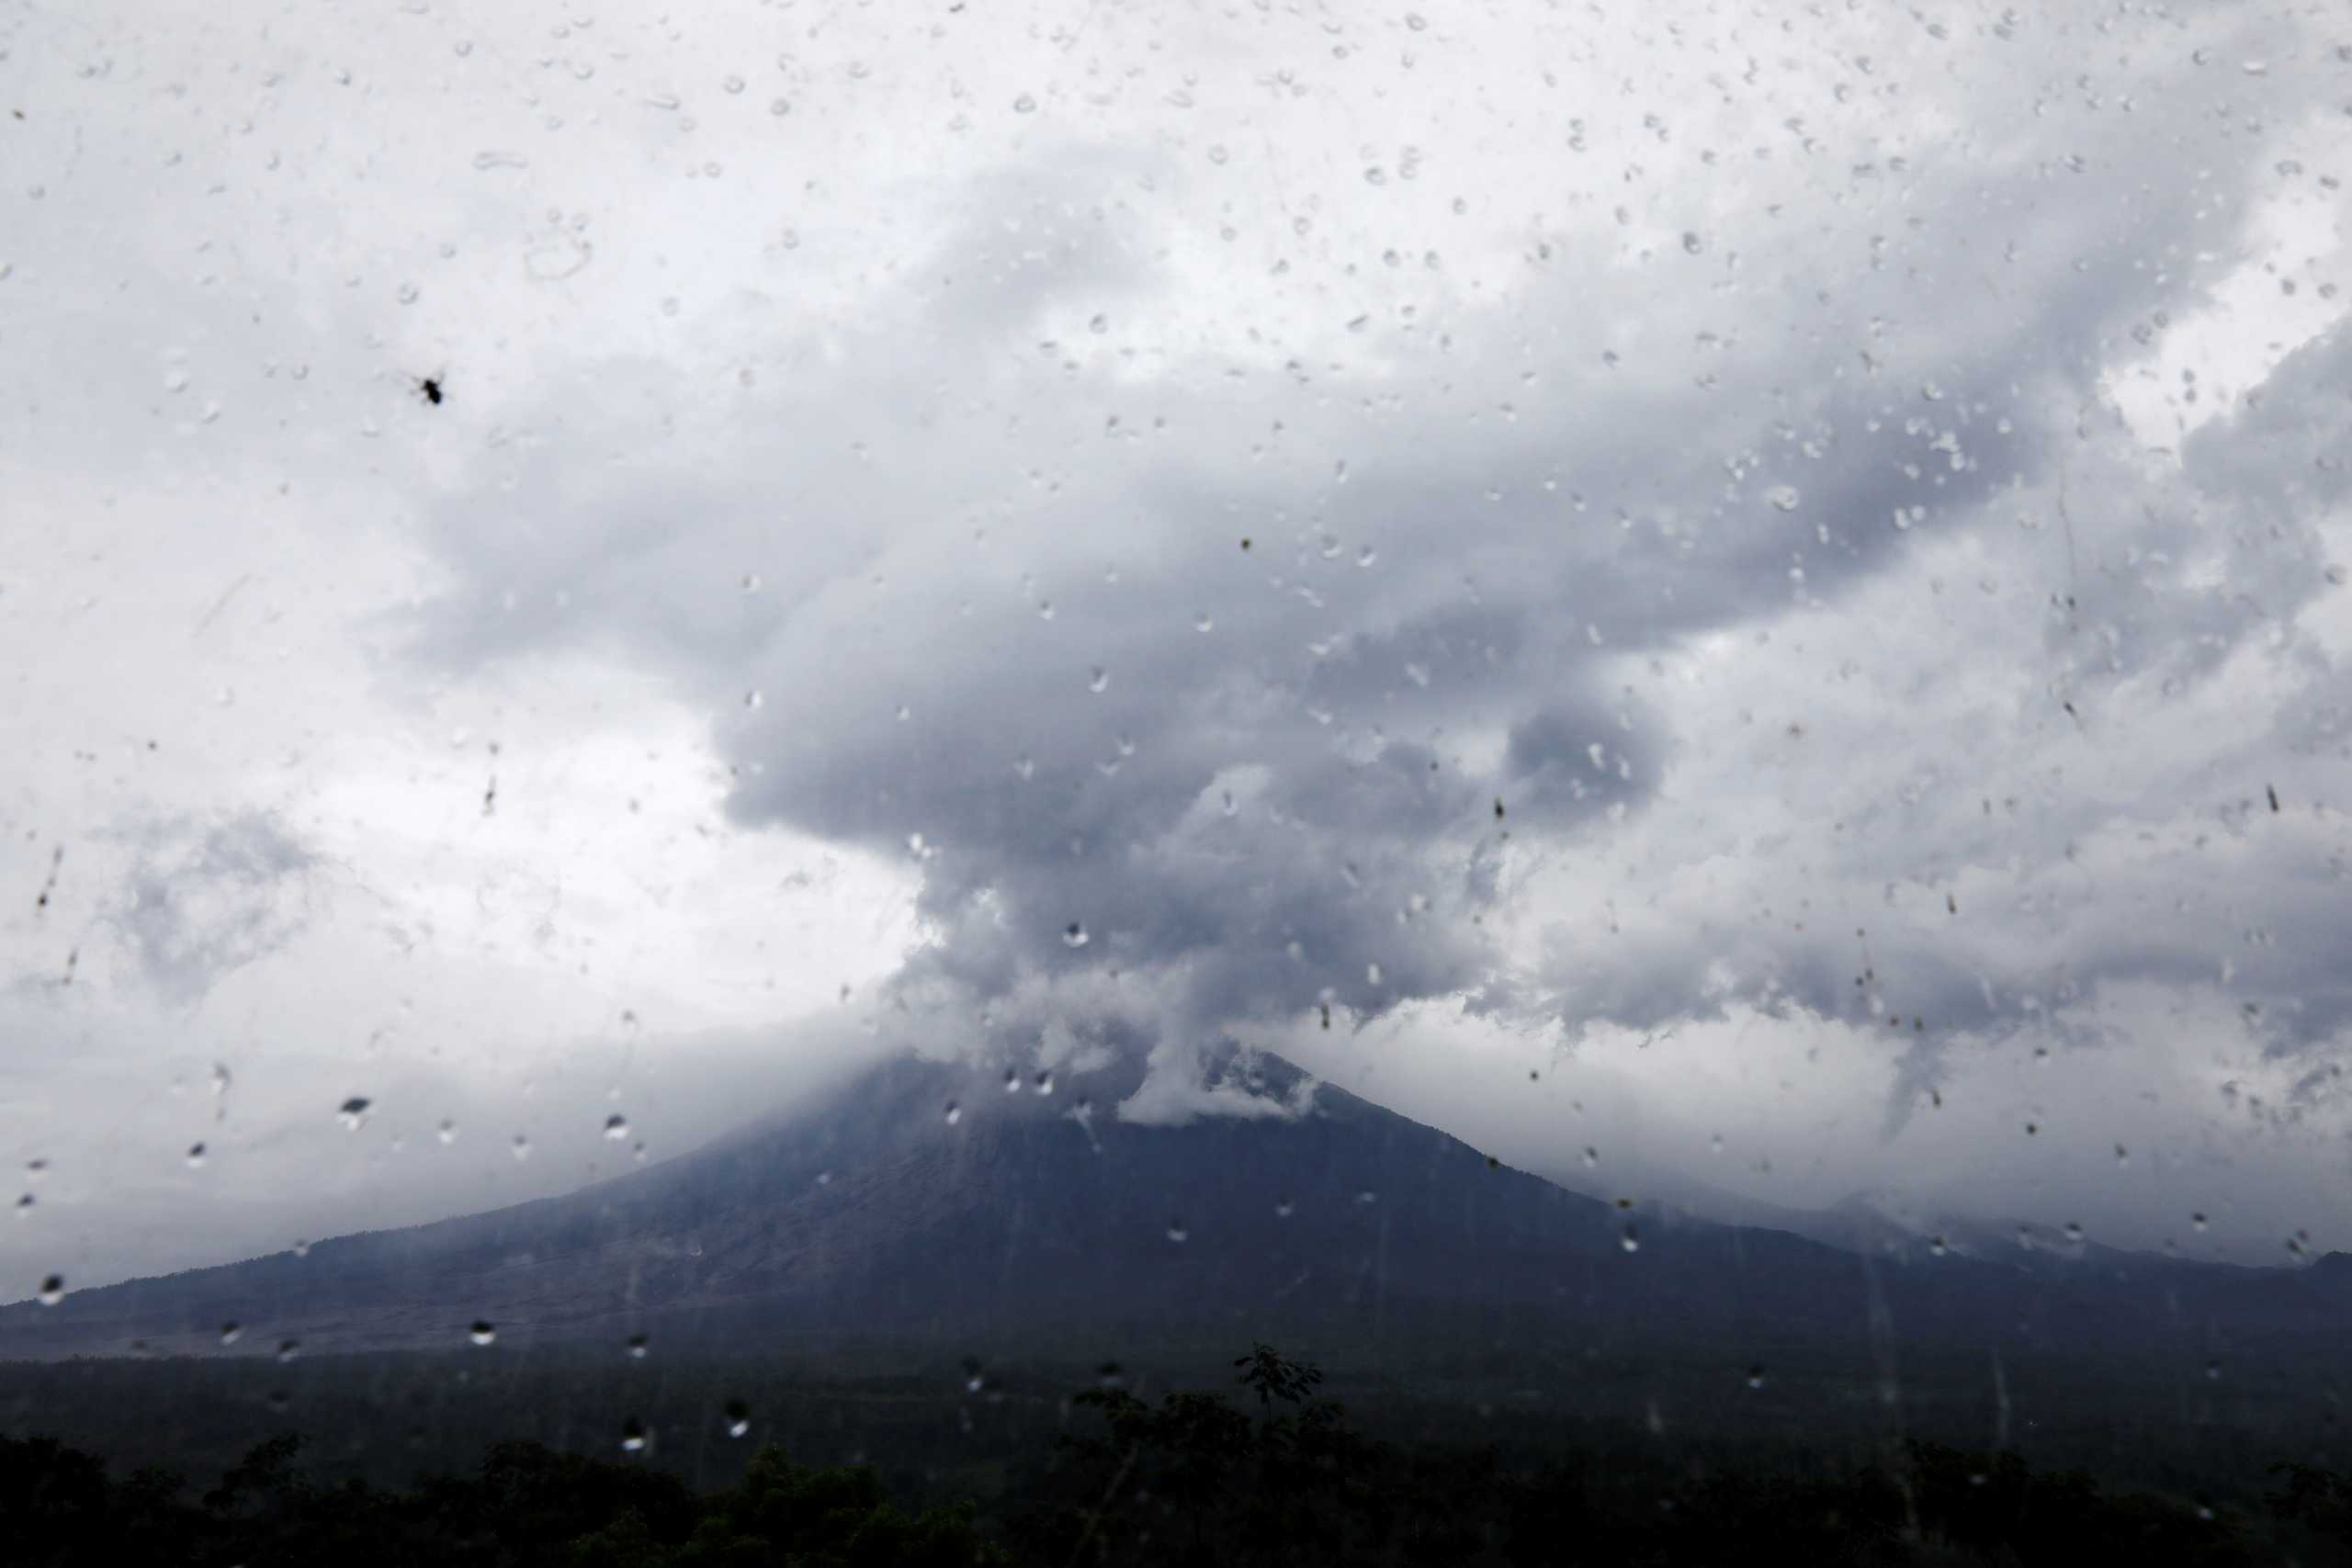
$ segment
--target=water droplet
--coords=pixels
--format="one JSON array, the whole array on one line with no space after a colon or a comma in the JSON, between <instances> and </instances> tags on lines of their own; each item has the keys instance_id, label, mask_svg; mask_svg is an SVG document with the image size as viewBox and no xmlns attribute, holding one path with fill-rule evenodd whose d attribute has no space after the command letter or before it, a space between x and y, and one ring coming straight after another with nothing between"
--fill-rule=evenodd
<instances>
[{"instance_id":1,"label":"water droplet","mask_svg":"<svg viewBox=\"0 0 2352 1568\"><path fill-rule=\"evenodd\" d=\"M2218 1359L2208 1360L2205 1369L2205 1374L2210 1381L2218 1381L2221 1375L2222 1366Z\"/></svg>"},{"instance_id":2,"label":"water droplet","mask_svg":"<svg viewBox=\"0 0 2352 1568\"><path fill-rule=\"evenodd\" d=\"M1421 31L1426 29L1428 26L1427 18L1419 13L1408 13L1405 18L1408 28L1413 31Z\"/></svg>"},{"instance_id":3,"label":"water droplet","mask_svg":"<svg viewBox=\"0 0 2352 1568\"><path fill-rule=\"evenodd\" d=\"M222 1324L219 1333L219 1342L223 1346L234 1345L242 1336L242 1325L234 1320Z\"/></svg>"},{"instance_id":4,"label":"water droplet","mask_svg":"<svg viewBox=\"0 0 2352 1568\"><path fill-rule=\"evenodd\" d=\"M756 711L762 708L764 703L763 693L757 688L746 692L742 700L746 710Z\"/></svg>"},{"instance_id":5,"label":"water droplet","mask_svg":"<svg viewBox=\"0 0 2352 1568\"><path fill-rule=\"evenodd\" d=\"M206 1162L207 1149L205 1143L198 1142L190 1145L186 1156L186 1163L192 1168L201 1168Z\"/></svg>"},{"instance_id":6,"label":"water droplet","mask_svg":"<svg viewBox=\"0 0 2352 1568\"><path fill-rule=\"evenodd\" d=\"M276 1355L277 1360L281 1363L290 1361L300 1352L300 1340L288 1338L280 1341Z\"/></svg>"},{"instance_id":7,"label":"water droplet","mask_svg":"<svg viewBox=\"0 0 2352 1568\"><path fill-rule=\"evenodd\" d=\"M647 1430L638 1419L631 1417L624 1421L621 1431L620 1445L623 1451L629 1453L639 1453L646 1450L649 1440Z\"/></svg>"},{"instance_id":8,"label":"water droplet","mask_svg":"<svg viewBox=\"0 0 2352 1568\"><path fill-rule=\"evenodd\" d=\"M189 383L189 378L184 369L175 367L164 374L163 384L167 392L177 393L185 390Z\"/></svg>"},{"instance_id":9,"label":"water droplet","mask_svg":"<svg viewBox=\"0 0 2352 1568\"><path fill-rule=\"evenodd\" d=\"M1597 1148L1589 1145L1583 1150L1582 1160L1586 1167L1592 1168L1597 1166L1599 1157Z\"/></svg>"},{"instance_id":10,"label":"water droplet","mask_svg":"<svg viewBox=\"0 0 2352 1568\"><path fill-rule=\"evenodd\" d=\"M619 1141L627 1138L629 1129L628 1121L623 1114L616 1112L608 1115L604 1124L604 1135L607 1140Z\"/></svg>"},{"instance_id":11,"label":"water droplet","mask_svg":"<svg viewBox=\"0 0 2352 1568\"><path fill-rule=\"evenodd\" d=\"M1940 1234L1930 1238L1929 1248L1931 1255L1939 1258L1945 1256L1948 1250L1948 1243Z\"/></svg>"},{"instance_id":12,"label":"water droplet","mask_svg":"<svg viewBox=\"0 0 2352 1568\"><path fill-rule=\"evenodd\" d=\"M1042 1096L1050 1096L1054 1092L1055 1081L1051 1069L1039 1071L1035 1076L1035 1091Z\"/></svg>"},{"instance_id":13,"label":"water droplet","mask_svg":"<svg viewBox=\"0 0 2352 1568\"><path fill-rule=\"evenodd\" d=\"M1188 1240L1189 1232L1180 1221L1171 1221L1167 1227L1166 1234L1168 1239L1170 1243L1182 1245Z\"/></svg>"},{"instance_id":14,"label":"water droplet","mask_svg":"<svg viewBox=\"0 0 2352 1568\"><path fill-rule=\"evenodd\" d=\"M1022 1087L1022 1080L1016 1069L1007 1068L1003 1076L1003 1088L1008 1094L1017 1094Z\"/></svg>"},{"instance_id":15,"label":"water droplet","mask_svg":"<svg viewBox=\"0 0 2352 1568\"><path fill-rule=\"evenodd\" d=\"M370 1100L365 1097L354 1096L342 1102L337 1113L339 1119L347 1130L356 1130L363 1124L371 1105Z\"/></svg>"},{"instance_id":16,"label":"water droplet","mask_svg":"<svg viewBox=\"0 0 2352 1568\"><path fill-rule=\"evenodd\" d=\"M953 1126L959 1122L962 1113L961 1109L957 1102L950 1100L944 1105L944 1119L946 1125Z\"/></svg>"},{"instance_id":17,"label":"water droplet","mask_svg":"<svg viewBox=\"0 0 2352 1568\"><path fill-rule=\"evenodd\" d=\"M1367 964L1366 976L1369 985L1379 987L1382 983L1382 967L1376 961Z\"/></svg>"},{"instance_id":18,"label":"water droplet","mask_svg":"<svg viewBox=\"0 0 2352 1568\"><path fill-rule=\"evenodd\" d=\"M1285 1219L1291 1216L1295 1211L1295 1205L1292 1200L1285 1197L1277 1201L1274 1206L1275 1217Z\"/></svg>"},{"instance_id":19,"label":"water droplet","mask_svg":"<svg viewBox=\"0 0 2352 1568\"><path fill-rule=\"evenodd\" d=\"M453 1144L457 1135L457 1128L453 1121L446 1119L440 1122L436 1132L437 1140L445 1146Z\"/></svg>"},{"instance_id":20,"label":"water droplet","mask_svg":"<svg viewBox=\"0 0 2352 1568\"><path fill-rule=\"evenodd\" d=\"M1193 623L1195 630L1204 634L1213 631L1215 624L1213 618L1205 612L1197 613Z\"/></svg>"},{"instance_id":21,"label":"water droplet","mask_svg":"<svg viewBox=\"0 0 2352 1568\"><path fill-rule=\"evenodd\" d=\"M61 1302L65 1292L64 1280L61 1275L51 1274L43 1279L38 1291L38 1300L45 1306L54 1306Z\"/></svg>"},{"instance_id":22,"label":"water droplet","mask_svg":"<svg viewBox=\"0 0 2352 1568\"><path fill-rule=\"evenodd\" d=\"M28 1192L21 1194L15 1206L20 1219L28 1217L29 1213L36 1205L36 1200L33 1194Z\"/></svg>"},{"instance_id":23,"label":"water droplet","mask_svg":"<svg viewBox=\"0 0 2352 1568\"><path fill-rule=\"evenodd\" d=\"M741 1399L729 1399L722 1408L729 1438L739 1438L749 1433L751 1423L748 1404Z\"/></svg>"},{"instance_id":24,"label":"water droplet","mask_svg":"<svg viewBox=\"0 0 2352 1568\"><path fill-rule=\"evenodd\" d=\"M642 1360L646 1358L648 1351L648 1339L646 1335L640 1333L630 1336L627 1340L625 1347L627 1355L633 1359Z\"/></svg>"},{"instance_id":25,"label":"water droplet","mask_svg":"<svg viewBox=\"0 0 2352 1568\"><path fill-rule=\"evenodd\" d=\"M1378 553L1374 547L1365 546L1360 548L1356 557L1356 563L1359 568L1368 568L1376 562Z\"/></svg>"},{"instance_id":26,"label":"water droplet","mask_svg":"<svg viewBox=\"0 0 2352 1568\"><path fill-rule=\"evenodd\" d=\"M469 1326L469 1335L470 1342L477 1347L490 1347L495 1342L497 1330L492 1324L485 1320L477 1320Z\"/></svg>"},{"instance_id":27,"label":"water droplet","mask_svg":"<svg viewBox=\"0 0 2352 1568\"><path fill-rule=\"evenodd\" d=\"M978 1393L985 1386L984 1368L977 1359L967 1358L962 1363L964 1391L969 1393Z\"/></svg>"},{"instance_id":28,"label":"water droplet","mask_svg":"<svg viewBox=\"0 0 2352 1568\"><path fill-rule=\"evenodd\" d=\"M1097 665L1091 671L1089 678L1088 686L1089 691L1095 694L1100 694L1107 688L1109 678L1108 670Z\"/></svg>"},{"instance_id":29,"label":"water droplet","mask_svg":"<svg viewBox=\"0 0 2352 1568\"><path fill-rule=\"evenodd\" d=\"M2202 1212L2192 1213L2191 1217L2193 1228L2199 1233L2204 1232L2208 1226L2207 1217Z\"/></svg>"},{"instance_id":30,"label":"water droplet","mask_svg":"<svg viewBox=\"0 0 2352 1568\"><path fill-rule=\"evenodd\" d=\"M1701 236L1694 231L1685 231L1681 237L1681 245L1686 254L1697 255L1703 250L1703 242Z\"/></svg>"},{"instance_id":31,"label":"water droplet","mask_svg":"<svg viewBox=\"0 0 2352 1568\"><path fill-rule=\"evenodd\" d=\"M1800 503L1800 493L1793 486L1780 485L1770 488L1765 493L1768 502L1776 509L1784 513L1795 511Z\"/></svg>"},{"instance_id":32,"label":"water droplet","mask_svg":"<svg viewBox=\"0 0 2352 1568\"><path fill-rule=\"evenodd\" d=\"M1033 96L1025 92L1016 97L1012 106L1016 113L1026 114L1034 112L1037 106Z\"/></svg>"},{"instance_id":33,"label":"water droplet","mask_svg":"<svg viewBox=\"0 0 2352 1568\"><path fill-rule=\"evenodd\" d=\"M1751 1366L1747 1378L1747 1386L1751 1390L1760 1390L1765 1385L1765 1368L1759 1363Z\"/></svg>"},{"instance_id":34,"label":"water droplet","mask_svg":"<svg viewBox=\"0 0 2352 1568\"><path fill-rule=\"evenodd\" d=\"M722 87L729 95L739 95L744 90L745 81L741 75L729 74L723 79Z\"/></svg>"},{"instance_id":35,"label":"water droplet","mask_svg":"<svg viewBox=\"0 0 2352 1568\"><path fill-rule=\"evenodd\" d=\"M1637 1252L1640 1246L1634 1224L1629 1221L1625 1225L1621 1236L1621 1247L1627 1254Z\"/></svg>"},{"instance_id":36,"label":"water droplet","mask_svg":"<svg viewBox=\"0 0 2352 1568\"><path fill-rule=\"evenodd\" d=\"M1086 946L1091 939L1081 922L1072 921L1065 928L1062 939L1067 946L1075 949Z\"/></svg>"},{"instance_id":37,"label":"water droplet","mask_svg":"<svg viewBox=\"0 0 2352 1568\"><path fill-rule=\"evenodd\" d=\"M1108 328L1107 315L1097 313L1089 321L1089 332L1099 335L1106 333Z\"/></svg>"}]
</instances>

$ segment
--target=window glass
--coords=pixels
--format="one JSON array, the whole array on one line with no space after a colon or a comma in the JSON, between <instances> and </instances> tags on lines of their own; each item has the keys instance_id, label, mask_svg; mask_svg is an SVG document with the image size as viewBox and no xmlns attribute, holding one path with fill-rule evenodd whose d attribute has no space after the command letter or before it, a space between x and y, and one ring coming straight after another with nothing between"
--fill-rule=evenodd
<instances>
[{"instance_id":1,"label":"window glass","mask_svg":"<svg viewBox=\"0 0 2352 1568\"><path fill-rule=\"evenodd\" d=\"M1709 1477L1809 1487L1784 1517L1839 1517L1819 1550L2026 1551L1968 1499L2081 1469L2120 1513L2070 1515L2093 1541L2137 1506L2249 1562L2318 1551L2352 1495L2335 1407L2352 1292L2346 819L2352 463L2352 32L2334 12L2216 6L982 5L172 6L96 0L0 24L0 1432L189 1479L100 1512L248 1553L262 1525L309 1543L291 1476L433 1515L416 1474L538 1476L578 1453L583 1511L512 1526L538 1551L647 1562L816 1486L933 1518L942 1541L1015 1561L1234 1559L1261 1496L1306 1495L1324 1550L1534 1562L1581 1530L1679 1562L1745 1518Z\"/></svg>"}]
</instances>

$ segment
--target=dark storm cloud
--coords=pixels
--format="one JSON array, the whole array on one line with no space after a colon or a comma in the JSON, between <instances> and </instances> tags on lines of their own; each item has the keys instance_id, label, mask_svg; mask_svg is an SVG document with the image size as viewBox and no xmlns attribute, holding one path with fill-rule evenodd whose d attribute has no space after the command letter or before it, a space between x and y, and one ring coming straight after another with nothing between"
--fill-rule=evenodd
<instances>
[{"instance_id":1,"label":"dark storm cloud","mask_svg":"<svg viewBox=\"0 0 2352 1568\"><path fill-rule=\"evenodd\" d=\"M1637 697L1628 695L1611 705L1599 701L1551 700L1510 725L1503 770L1517 818L1544 827L1570 826L1597 809L1637 806L1660 775L1664 766L1659 721Z\"/></svg>"},{"instance_id":2,"label":"dark storm cloud","mask_svg":"<svg viewBox=\"0 0 2352 1568\"><path fill-rule=\"evenodd\" d=\"M1397 365L1431 381L1409 415L1380 400L1396 370L1310 365L1135 382L1057 338L1049 317L1078 297L1135 295L1150 277L1106 192L1127 167L1008 174L1021 222L978 214L938 245L903 297L816 347L786 344L736 415L678 435L629 411L573 430L553 422L504 464L507 487L451 501L436 536L459 581L421 620L423 650L459 663L561 638L643 649L706 701L735 772L730 814L921 857L922 912L938 937L901 982L981 1010L1032 980L1114 972L1143 977L1177 1033L1331 1001L1367 1015L1404 999L1500 986L1483 922L1500 898L1503 833L1566 842L1642 813L1683 744L1659 703L1611 681L1624 659L1849 598L1939 539L2014 534L2019 506L2067 562L2041 622L2047 703L2016 717L2026 735L2098 724L2102 696L2143 670L2193 682L2321 585L2308 507L2342 491L2312 420L2335 349L2299 355L2284 424L2256 410L2192 443L2186 492L2160 495L2132 479L2125 437L2085 417L2117 344L2219 276L2199 224L2223 192L2168 177L2187 152L2116 116L2060 161L2009 148L1923 152L1899 198L1875 172L1853 186L1863 209L1810 253L1785 240L1740 264L1668 255L1643 280L1567 255L1532 263L1513 310L1395 344ZM1651 1027L1730 1005L1925 1021L1908 1032L2003 1032L2114 980L2211 972L2211 931L2059 908L2043 889L2030 950L1952 919L1917 881L2009 859L2031 881L2103 821L2147 820L2154 803L2056 799L1996 843L1960 817L1866 815L1815 874L1863 890L1905 883L1927 912L1856 938L1851 921L1796 919L1807 890L1749 897L1662 938L1555 934L1543 987L1501 986L1514 1008ZM2303 1001L2305 1032L2341 1021L2319 936L2267 949L2264 978ZM1637 355L1602 356L1591 301L1619 296L1659 334ZM2192 587L2187 561L2217 527L2233 536L2231 592ZM2243 183L2260 149L2177 123L2175 134ZM1896 713L1875 766L1896 777L1910 741ZM1921 1039L1900 1093L1931 1081L1936 1045ZM588 459L646 450L614 479ZM2151 94L2179 89L2186 65L2150 76ZM2280 464L2316 467L2282 492Z\"/></svg>"}]
</instances>

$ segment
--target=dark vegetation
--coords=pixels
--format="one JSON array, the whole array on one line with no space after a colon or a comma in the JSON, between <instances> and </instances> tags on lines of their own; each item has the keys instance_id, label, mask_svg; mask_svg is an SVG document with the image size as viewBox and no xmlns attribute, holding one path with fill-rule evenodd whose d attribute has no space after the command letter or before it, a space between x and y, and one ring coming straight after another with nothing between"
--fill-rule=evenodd
<instances>
[{"instance_id":1,"label":"dark vegetation","mask_svg":"<svg viewBox=\"0 0 2352 1568\"><path fill-rule=\"evenodd\" d=\"M940 1415L941 1399L897 1385L905 1429L893 1433L889 1379L836 1391L858 1414L838 1421L716 1401L686 1436L628 1417L593 1435L594 1456L529 1438L443 1447L399 1486L336 1466L333 1431L282 1432L253 1445L207 1484L148 1461L125 1472L52 1436L0 1437L0 1557L28 1568L83 1563L566 1565L571 1568L707 1565L1351 1563L1676 1564L1791 1561L1816 1564L2352 1563L2352 1473L2304 1455L2275 1462L2249 1457L2223 1484L2202 1485L2154 1461L2130 1478L1887 1431L1844 1448L1743 1438L1670 1442L1657 1429L1529 1419L1448 1424L1391 1400L1372 1423L1326 1394L1321 1371L1259 1344L1227 1369L1229 1385L1145 1394L1109 1367L1082 1393L1045 1402L1050 1420L989 1428L991 1417L1033 1403L978 1366L961 1368L952 1428L973 1450L959 1466L910 1439ZM866 1462L812 1462L793 1453L836 1454L852 1427ZM113 1371L163 1374L164 1363Z\"/></svg>"}]
</instances>

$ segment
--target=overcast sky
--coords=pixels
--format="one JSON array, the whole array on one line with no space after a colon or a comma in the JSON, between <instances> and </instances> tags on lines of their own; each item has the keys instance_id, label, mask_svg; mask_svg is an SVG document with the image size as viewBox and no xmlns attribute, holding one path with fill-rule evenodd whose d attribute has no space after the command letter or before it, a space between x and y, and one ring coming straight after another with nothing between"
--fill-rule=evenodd
<instances>
[{"instance_id":1,"label":"overcast sky","mask_svg":"<svg viewBox=\"0 0 2352 1568\"><path fill-rule=\"evenodd\" d=\"M1587 1190L1826 1204L1853 1194L2263 1262L2352 1242L2352 28L2329 6L1452 6L789 3L750 8L86 3L0 21L0 1148L30 1200L0 1232L0 1297L56 1270L86 1284L537 1196L682 1149L874 1054L906 1048L1042 1065L1150 1053L1133 1118L1202 1114L1196 1052L1235 1038Z\"/></svg>"}]
</instances>

